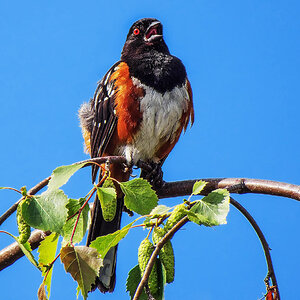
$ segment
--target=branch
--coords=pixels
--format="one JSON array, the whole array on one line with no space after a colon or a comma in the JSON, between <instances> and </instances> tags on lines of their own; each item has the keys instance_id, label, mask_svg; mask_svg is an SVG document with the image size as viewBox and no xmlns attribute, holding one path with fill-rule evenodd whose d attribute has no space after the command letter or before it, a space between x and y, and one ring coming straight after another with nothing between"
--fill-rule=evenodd
<instances>
[{"instance_id":1,"label":"branch","mask_svg":"<svg viewBox=\"0 0 300 300\"><path fill-rule=\"evenodd\" d=\"M172 182L165 182L162 187L156 189L157 194L160 199L180 196L191 195L193 184L198 180L202 180L208 182L207 184L201 193L201 195L206 195L210 192L218 188L227 188L232 193L242 194L247 193L266 194L286 197L300 201L300 186L281 182L266 180L240 178L211 178L207 179L199 179L182 181ZM126 159L122 156L113 156L109 157L102 157L85 160L74 163L77 164L86 163L85 167L92 165L94 163L100 164L107 163L117 163L122 164L126 163ZM48 184L51 176L46 178L28 191L28 194L33 195L39 191ZM21 198L4 213L0 218L0 225L17 209L18 203L24 198ZM2 262L0 257L0 270L4 268ZM19 255L12 263L20 257ZM41 238L39 242L43 239ZM1 254L3 250L0 253Z\"/></svg>"},{"instance_id":2,"label":"branch","mask_svg":"<svg viewBox=\"0 0 300 300\"><path fill-rule=\"evenodd\" d=\"M0 271L11 265L17 260L23 256L24 256L24 254L16 241L10 245L0 251ZM40 244L40 243L45 237L46 236L50 234L50 232L44 232L40 230L34 230L30 237L28 241L30 243L32 250L36 249Z\"/></svg>"},{"instance_id":3,"label":"branch","mask_svg":"<svg viewBox=\"0 0 300 300\"><path fill-rule=\"evenodd\" d=\"M230 193L244 194L246 193L265 194L285 197L293 199L300 201L300 186L287 183L280 182L268 180L255 179L239 178L209 178L207 179L199 179L164 183L164 185L156 190L159 198L166 198L179 196L183 196L191 194L194 183L198 180L202 180L208 182L208 183L205 187L201 193L201 195L206 195L210 192L216 189L220 188L224 188L228 189Z\"/></svg>"},{"instance_id":4,"label":"branch","mask_svg":"<svg viewBox=\"0 0 300 300\"><path fill-rule=\"evenodd\" d=\"M146 284L154 264L159 253L161 249L167 241L171 239L176 232L189 221L188 217L186 216L178 222L158 243L155 248L149 260L142 278L136 290L133 300L138 300Z\"/></svg>"},{"instance_id":5,"label":"branch","mask_svg":"<svg viewBox=\"0 0 300 300\"><path fill-rule=\"evenodd\" d=\"M276 278L272 261L269 246L265 238L265 237L260 228L256 222L250 214L241 204L236 201L231 197L230 199L230 203L240 211L249 222L251 224L259 238L263 248L267 264L268 270L267 277L266 275L265 282L268 290L270 289L269 282L270 277L272 281L272 285L276 287L277 296L276 300L280 300L280 296Z\"/></svg>"}]
</instances>

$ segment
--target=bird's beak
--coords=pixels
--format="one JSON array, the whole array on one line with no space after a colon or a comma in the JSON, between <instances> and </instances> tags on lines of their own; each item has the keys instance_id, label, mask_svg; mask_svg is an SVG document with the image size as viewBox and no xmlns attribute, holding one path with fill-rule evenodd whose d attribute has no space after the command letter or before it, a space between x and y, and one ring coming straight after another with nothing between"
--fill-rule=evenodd
<instances>
[{"instance_id":1,"label":"bird's beak","mask_svg":"<svg viewBox=\"0 0 300 300\"><path fill-rule=\"evenodd\" d=\"M152 22L148 28L147 28L144 39L146 42L150 42L151 43L155 41L160 40L162 37L162 27L160 22L158 21L154 21L156 22Z\"/></svg>"}]
</instances>

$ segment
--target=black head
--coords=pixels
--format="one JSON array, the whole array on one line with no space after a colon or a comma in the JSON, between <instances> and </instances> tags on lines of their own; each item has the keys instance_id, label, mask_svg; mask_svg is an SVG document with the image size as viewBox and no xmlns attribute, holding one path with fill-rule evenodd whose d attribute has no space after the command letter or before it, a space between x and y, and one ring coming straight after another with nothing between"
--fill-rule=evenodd
<instances>
[{"instance_id":1,"label":"black head","mask_svg":"<svg viewBox=\"0 0 300 300\"><path fill-rule=\"evenodd\" d=\"M129 31L124 47L123 47L121 59L132 58L138 58L145 53L154 50L164 53L169 53L168 48L163 39L163 27L161 23L157 19L151 18L145 18L137 21L132 25Z\"/></svg>"}]
</instances>

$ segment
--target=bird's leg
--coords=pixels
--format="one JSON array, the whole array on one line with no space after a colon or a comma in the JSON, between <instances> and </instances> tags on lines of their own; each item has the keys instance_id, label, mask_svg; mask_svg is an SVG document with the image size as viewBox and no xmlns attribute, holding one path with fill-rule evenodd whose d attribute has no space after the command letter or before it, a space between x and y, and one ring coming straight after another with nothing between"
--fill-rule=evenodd
<instances>
[{"instance_id":1,"label":"bird's leg","mask_svg":"<svg viewBox=\"0 0 300 300\"><path fill-rule=\"evenodd\" d=\"M154 188L158 188L163 186L164 182L163 179L162 164L161 162L157 163L153 162L149 162L139 161L136 165L141 168L141 173L140 177L145 179L149 181L149 182Z\"/></svg>"}]
</instances>

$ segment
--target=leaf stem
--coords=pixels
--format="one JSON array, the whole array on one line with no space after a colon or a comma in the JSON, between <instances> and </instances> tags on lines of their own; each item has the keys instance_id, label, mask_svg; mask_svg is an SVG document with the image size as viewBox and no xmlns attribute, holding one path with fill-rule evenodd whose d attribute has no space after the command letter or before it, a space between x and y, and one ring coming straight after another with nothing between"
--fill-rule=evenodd
<instances>
[{"instance_id":1,"label":"leaf stem","mask_svg":"<svg viewBox=\"0 0 300 300\"><path fill-rule=\"evenodd\" d=\"M146 238L149 239L149 237L154 227L153 225L149 230L149 231Z\"/></svg>"},{"instance_id":2,"label":"leaf stem","mask_svg":"<svg viewBox=\"0 0 300 300\"><path fill-rule=\"evenodd\" d=\"M140 225L135 225L130 227L130 229L136 228L145 227L145 225L143 224L138 224Z\"/></svg>"},{"instance_id":3,"label":"leaf stem","mask_svg":"<svg viewBox=\"0 0 300 300\"><path fill-rule=\"evenodd\" d=\"M73 247L73 239L79 220L80 216L82 212L82 211L89 201L95 192L96 190L96 188L94 188L92 192L91 192L89 196L81 207L78 211L78 212L74 214L74 215L70 217L69 220L72 217L74 217L77 213L77 218L74 225L72 233L70 240L70 243Z\"/></svg>"},{"instance_id":4,"label":"leaf stem","mask_svg":"<svg viewBox=\"0 0 300 300\"><path fill-rule=\"evenodd\" d=\"M11 190L16 192L22 195L22 192L14 188L10 187L1 187L1 189Z\"/></svg>"},{"instance_id":5,"label":"leaf stem","mask_svg":"<svg viewBox=\"0 0 300 300\"><path fill-rule=\"evenodd\" d=\"M50 264L49 267L49 268L46 273L43 280L43 282L44 284L46 280L48 275L54 264L56 260L60 257L61 253L59 253Z\"/></svg>"}]
</instances>

